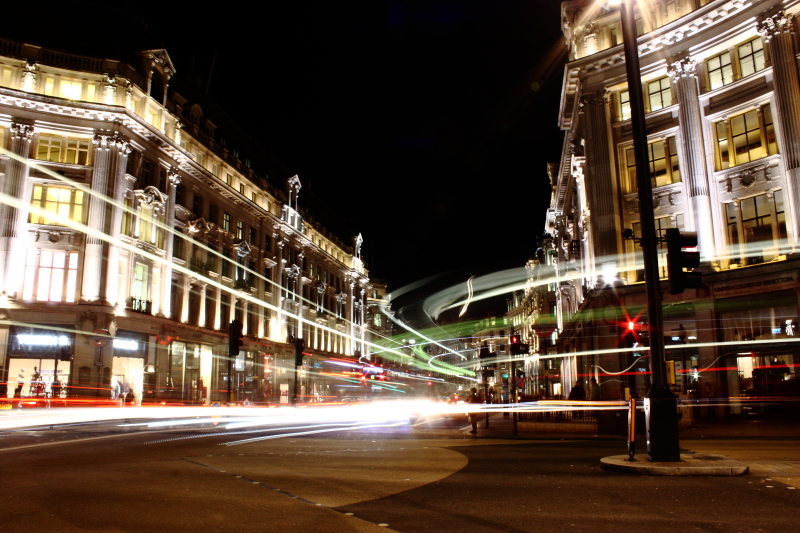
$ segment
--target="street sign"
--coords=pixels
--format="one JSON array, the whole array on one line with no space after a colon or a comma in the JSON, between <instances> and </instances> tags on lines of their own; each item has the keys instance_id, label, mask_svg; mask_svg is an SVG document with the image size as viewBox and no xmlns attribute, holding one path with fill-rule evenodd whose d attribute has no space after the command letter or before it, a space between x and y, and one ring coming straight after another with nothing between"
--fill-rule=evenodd
<instances>
[{"instance_id":1,"label":"street sign","mask_svg":"<svg viewBox=\"0 0 800 533\"><path fill-rule=\"evenodd\" d=\"M107 344L108 340L109 331L105 329L99 328L94 330L93 335L90 340L96 347L101 348Z\"/></svg>"},{"instance_id":2,"label":"street sign","mask_svg":"<svg viewBox=\"0 0 800 533\"><path fill-rule=\"evenodd\" d=\"M548 337L554 333L557 327L555 317L548 315L541 315L536 320L532 327L532 328L539 337Z\"/></svg>"}]
</instances>

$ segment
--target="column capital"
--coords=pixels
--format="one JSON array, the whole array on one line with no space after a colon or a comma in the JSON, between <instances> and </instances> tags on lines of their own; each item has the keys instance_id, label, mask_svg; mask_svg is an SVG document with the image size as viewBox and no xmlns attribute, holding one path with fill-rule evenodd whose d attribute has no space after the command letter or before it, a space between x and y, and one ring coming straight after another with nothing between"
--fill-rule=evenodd
<instances>
[{"instance_id":1,"label":"column capital","mask_svg":"<svg viewBox=\"0 0 800 533\"><path fill-rule=\"evenodd\" d=\"M693 59L689 57L686 57L679 59L669 65L667 71L669 76L673 82L677 82L682 78L697 77L697 62Z\"/></svg>"},{"instance_id":2,"label":"column capital","mask_svg":"<svg viewBox=\"0 0 800 533\"><path fill-rule=\"evenodd\" d=\"M103 149L107 150L113 147L115 147L119 149L122 155L126 156L131 152L132 148L129 142L127 141L117 132L112 133L108 132L96 133L93 137L93 144L99 149Z\"/></svg>"},{"instance_id":3,"label":"column capital","mask_svg":"<svg viewBox=\"0 0 800 533\"><path fill-rule=\"evenodd\" d=\"M26 140L31 140L34 132L34 127L31 125L22 124L14 122L11 126L11 130L12 138L20 138Z\"/></svg>"},{"instance_id":4,"label":"column capital","mask_svg":"<svg viewBox=\"0 0 800 533\"><path fill-rule=\"evenodd\" d=\"M794 33L794 31L792 15L784 11L780 11L772 15L766 17L762 20L758 22L757 31L763 36L765 41L769 42L772 38L785 33Z\"/></svg>"},{"instance_id":5,"label":"column capital","mask_svg":"<svg viewBox=\"0 0 800 533\"><path fill-rule=\"evenodd\" d=\"M610 103L609 92L605 87L598 90L586 92L581 95L580 104L580 112L583 113L583 107L587 105L607 105Z\"/></svg>"},{"instance_id":6,"label":"column capital","mask_svg":"<svg viewBox=\"0 0 800 533\"><path fill-rule=\"evenodd\" d=\"M167 178L169 183L175 186L181 183L181 178L175 167L170 166L167 172Z\"/></svg>"}]
</instances>

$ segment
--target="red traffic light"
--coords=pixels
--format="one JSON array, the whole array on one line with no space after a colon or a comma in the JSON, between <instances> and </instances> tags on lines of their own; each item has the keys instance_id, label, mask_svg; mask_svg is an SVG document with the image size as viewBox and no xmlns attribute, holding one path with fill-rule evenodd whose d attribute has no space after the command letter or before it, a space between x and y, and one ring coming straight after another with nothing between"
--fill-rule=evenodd
<instances>
[{"instance_id":1,"label":"red traffic light","mask_svg":"<svg viewBox=\"0 0 800 533\"><path fill-rule=\"evenodd\" d=\"M515 334L510 336L510 343L513 344L518 344L521 342L521 338L520 335L517 335Z\"/></svg>"}]
</instances>

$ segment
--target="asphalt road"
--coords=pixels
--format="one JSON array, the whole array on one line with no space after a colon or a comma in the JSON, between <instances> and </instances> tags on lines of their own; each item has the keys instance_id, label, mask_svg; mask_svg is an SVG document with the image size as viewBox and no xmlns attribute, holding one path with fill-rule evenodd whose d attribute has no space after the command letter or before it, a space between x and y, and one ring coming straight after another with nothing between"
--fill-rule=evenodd
<instances>
[{"instance_id":1,"label":"asphalt road","mask_svg":"<svg viewBox=\"0 0 800 533\"><path fill-rule=\"evenodd\" d=\"M283 431L226 436L221 429L163 430L157 433L111 433L115 425L82 428L78 439L64 437L63 430L40 430L1 441L6 451L0 451L2 532L45 530L62 532L173 531L255 531L350 532L373 531L428 532L648 531L795 532L800 518L800 491L794 489L797 479L778 480L762 473L738 477L645 477L600 471L599 458L625 452L621 440L592 438L536 439L472 438L447 424L428 431L406 427L275 438L230 445L246 437L279 436ZM759 461L800 461L798 439L719 438L683 441L683 447Z\"/></svg>"}]
</instances>

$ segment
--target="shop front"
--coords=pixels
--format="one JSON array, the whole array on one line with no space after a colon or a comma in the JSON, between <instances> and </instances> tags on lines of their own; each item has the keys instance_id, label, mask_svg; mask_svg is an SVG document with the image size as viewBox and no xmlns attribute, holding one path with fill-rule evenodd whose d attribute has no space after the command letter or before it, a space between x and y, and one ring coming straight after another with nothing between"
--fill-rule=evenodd
<instances>
[{"instance_id":1,"label":"shop front","mask_svg":"<svg viewBox=\"0 0 800 533\"><path fill-rule=\"evenodd\" d=\"M71 369L75 346L75 332L73 327L58 325L36 325L34 326L11 326L7 349L8 385L6 393L7 398L51 398L54 393L59 397L66 397L69 393Z\"/></svg>"},{"instance_id":2,"label":"shop front","mask_svg":"<svg viewBox=\"0 0 800 533\"><path fill-rule=\"evenodd\" d=\"M128 391L126 395L118 400L134 404L141 405L144 385L144 371L150 345L148 335L134 332L119 330L111 344L113 349L112 364L108 370L110 374L109 384L118 383L121 391Z\"/></svg>"},{"instance_id":3,"label":"shop front","mask_svg":"<svg viewBox=\"0 0 800 533\"><path fill-rule=\"evenodd\" d=\"M731 403L731 414L763 414L771 410L763 401L772 399L776 400L773 410L782 405L778 400L800 397L797 375L797 364L800 359L797 295L794 291L780 291L761 295L757 298L746 296L724 299L717 302L722 335L720 367L725 369L726 378L726 390L722 392L731 398L739 398L740 402ZM760 403L757 409L750 404Z\"/></svg>"}]
</instances>

